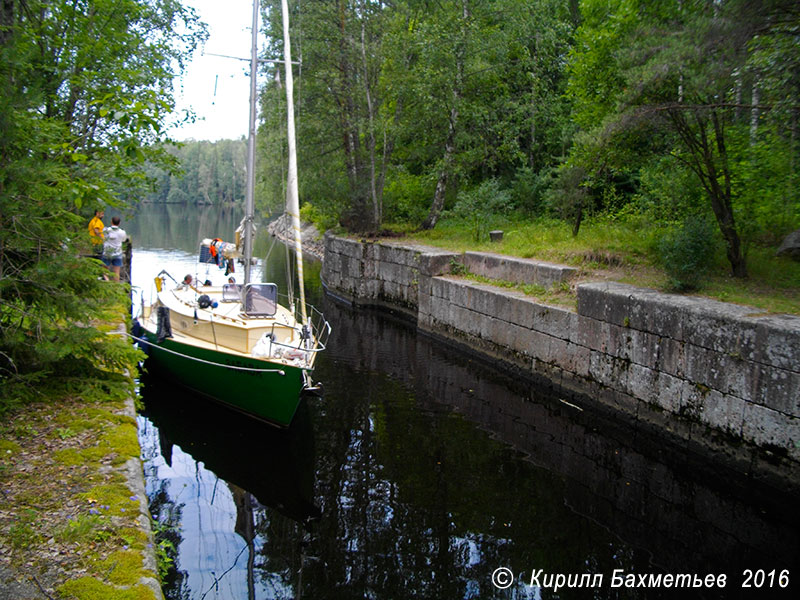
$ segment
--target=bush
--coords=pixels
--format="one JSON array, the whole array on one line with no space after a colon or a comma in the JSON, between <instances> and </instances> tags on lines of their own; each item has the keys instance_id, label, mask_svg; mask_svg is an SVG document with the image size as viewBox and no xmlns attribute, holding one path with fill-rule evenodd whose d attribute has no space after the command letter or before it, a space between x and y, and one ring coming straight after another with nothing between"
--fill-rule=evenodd
<instances>
[{"instance_id":1,"label":"bush","mask_svg":"<svg viewBox=\"0 0 800 600\"><path fill-rule=\"evenodd\" d=\"M311 223L322 233L330 229L334 229L338 224L338 216L332 212L322 210L309 202L305 202L300 209L300 218L302 222Z\"/></svg>"},{"instance_id":2,"label":"bush","mask_svg":"<svg viewBox=\"0 0 800 600\"><path fill-rule=\"evenodd\" d=\"M671 289L678 291L688 291L697 289L703 276L708 270L713 260L717 241L714 227L705 219L698 217L688 219L681 225L667 232L660 240L657 245L658 257L670 280Z\"/></svg>"},{"instance_id":3,"label":"bush","mask_svg":"<svg viewBox=\"0 0 800 600\"><path fill-rule=\"evenodd\" d=\"M510 192L502 188L499 181L495 179L490 179L483 182L476 187L469 190L459 192L457 201L451 210L446 212L446 216L461 220L469 227L476 242L480 241L485 238L495 218L499 216L508 216L513 209Z\"/></svg>"},{"instance_id":4,"label":"bush","mask_svg":"<svg viewBox=\"0 0 800 600\"><path fill-rule=\"evenodd\" d=\"M516 174L511 189L511 198L515 207L531 216L542 216L546 211L545 196L554 179L553 169L549 168L543 169L539 172L534 172L530 167L521 167Z\"/></svg>"},{"instance_id":5,"label":"bush","mask_svg":"<svg viewBox=\"0 0 800 600\"><path fill-rule=\"evenodd\" d=\"M384 204L384 218L390 221L395 221L419 224L423 222L427 216L430 209L430 200L434 193L435 181L428 175L418 175L412 174L401 168L393 168L388 175L383 198Z\"/></svg>"}]
</instances>

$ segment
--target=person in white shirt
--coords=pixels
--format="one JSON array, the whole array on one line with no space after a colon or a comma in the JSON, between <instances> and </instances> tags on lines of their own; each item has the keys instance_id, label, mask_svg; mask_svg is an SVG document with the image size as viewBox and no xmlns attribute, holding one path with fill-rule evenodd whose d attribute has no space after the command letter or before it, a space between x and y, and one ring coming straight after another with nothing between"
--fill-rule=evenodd
<instances>
[{"instance_id":1,"label":"person in white shirt","mask_svg":"<svg viewBox=\"0 0 800 600\"><path fill-rule=\"evenodd\" d=\"M120 277L120 270L122 265L123 253L123 243L129 239L127 233L119 227L120 221L119 215L112 217L112 225L104 229L103 257L102 260L107 267L113 274L113 281L119 281Z\"/></svg>"}]
</instances>

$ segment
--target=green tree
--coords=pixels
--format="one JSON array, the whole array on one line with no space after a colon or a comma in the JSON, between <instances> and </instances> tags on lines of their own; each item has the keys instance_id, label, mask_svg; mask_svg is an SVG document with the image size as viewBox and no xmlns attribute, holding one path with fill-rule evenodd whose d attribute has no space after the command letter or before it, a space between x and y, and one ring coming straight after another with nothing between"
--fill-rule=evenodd
<instances>
[{"instance_id":1,"label":"green tree","mask_svg":"<svg viewBox=\"0 0 800 600\"><path fill-rule=\"evenodd\" d=\"M165 168L156 164L147 164L147 178L153 182L152 189L145 198L151 202L158 202L231 205L243 205L246 182L246 143L243 138L238 140L200 141L188 141L164 146L165 151L176 165L180 165L179 172L173 167Z\"/></svg>"},{"instance_id":2,"label":"green tree","mask_svg":"<svg viewBox=\"0 0 800 600\"><path fill-rule=\"evenodd\" d=\"M415 111L406 114L409 124L412 119L423 125L408 129L427 140L435 153L431 167L437 181L431 208L423 227L432 227L444 205L448 183L469 188L495 176L504 179L506 187L529 171L548 170L563 152L565 135L569 130L567 105L563 97L565 78L564 66L574 27L571 14L564 3L543 0L535 3L504 0L493 2L465 0L438 4L440 9L432 11L419 26L419 57L414 69L416 96Z\"/></svg>"},{"instance_id":3,"label":"green tree","mask_svg":"<svg viewBox=\"0 0 800 600\"><path fill-rule=\"evenodd\" d=\"M79 258L85 246L87 217L80 211L104 204L121 206L139 195L145 184L143 166L146 159L163 160L163 154L151 145L162 138L172 105L168 95L174 73L203 34L194 15L174 0L69 2L65 1L5 0L0 7L0 79L4 91L0 99L0 392L3 408L9 398L21 396L30 383L64 381L129 365L132 349L127 342L103 334L95 324L110 316L105 310L116 300L118 310L127 304L124 288L98 281L102 268L97 261Z\"/></svg>"},{"instance_id":4,"label":"green tree","mask_svg":"<svg viewBox=\"0 0 800 600\"><path fill-rule=\"evenodd\" d=\"M799 25L796 3L780 0L710 2L621 0L612 3L589 0L583 3L585 19L578 36L584 43L574 53L570 90L576 106L576 120L593 133L572 152L573 163L582 165L596 180L604 173L641 169L647 160L668 154L693 173L700 184L724 240L733 276L744 277L748 274L740 222L752 219L755 210L752 191L769 187L768 179L757 175L758 154L748 149L759 143L775 143L773 150L780 148L777 121L763 118L772 108L796 106L797 58L789 59L789 66L776 66L787 54L786 47L796 44L796 32ZM796 178L792 165L773 163L783 178ZM602 78L594 77L593 65L606 65ZM597 90L598 81L613 82L606 91ZM757 203L775 202L775 194L769 194ZM749 143L743 143L743 131L749 131ZM781 94L790 94L790 101L780 100ZM797 206L796 191L794 196L789 205Z\"/></svg>"},{"instance_id":5,"label":"green tree","mask_svg":"<svg viewBox=\"0 0 800 600\"><path fill-rule=\"evenodd\" d=\"M454 201L461 186L466 189L497 176L508 187L521 170L549 170L566 148L569 135L568 104L563 98L566 56L574 26L574 15L562 1L543 0L533 3L516 0L403 0L394 2L329 0L293 5L293 40L303 64L295 69L297 88L296 106L301 200L313 202L316 209L335 213L352 229L377 230L384 216L416 219L432 227L448 202ZM280 68L268 66L271 76L263 97L265 122L261 135L262 169L268 169L264 188L276 202L282 201L282 155L283 99ZM268 27L271 57L281 56L280 10L268 3Z\"/></svg>"},{"instance_id":6,"label":"green tree","mask_svg":"<svg viewBox=\"0 0 800 600\"><path fill-rule=\"evenodd\" d=\"M386 19L390 10L384 2L372 0L349 2L342 0L324 0L312 3L290 3L293 45L304 66L295 69L298 159L303 168L300 177L300 201L310 201L319 206L341 207L341 218L354 229L365 231L379 229L382 218L383 180L388 159L387 130L380 110L384 103L379 85L382 57L381 49ZM272 143L281 144L286 126L283 85L283 64L266 66L271 77L263 98L269 132L265 135ZM269 53L276 58L282 57L283 38L280 2L267 2L267 28L270 45ZM286 176L275 172L273 165L285 164L284 150L271 144L265 161L273 179L278 181ZM277 201L282 184L264 184L271 197Z\"/></svg>"}]
</instances>

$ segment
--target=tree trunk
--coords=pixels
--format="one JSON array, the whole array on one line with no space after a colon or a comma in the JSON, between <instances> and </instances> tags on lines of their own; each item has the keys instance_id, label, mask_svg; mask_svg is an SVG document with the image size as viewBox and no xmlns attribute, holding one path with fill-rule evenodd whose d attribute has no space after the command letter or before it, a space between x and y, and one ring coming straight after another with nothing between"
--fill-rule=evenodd
<instances>
[{"instance_id":1,"label":"tree trunk","mask_svg":"<svg viewBox=\"0 0 800 600\"><path fill-rule=\"evenodd\" d=\"M386 135L386 127L384 130L383 155L381 169L377 183L377 194L381 201L381 208L383 191L385 186L386 174L389 162L393 152L395 137ZM395 124L399 123L400 116L402 111L402 98L398 98L396 102L394 118Z\"/></svg>"},{"instance_id":2,"label":"tree trunk","mask_svg":"<svg viewBox=\"0 0 800 600\"><path fill-rule=\"evenodd\" d=\"M758 81L753 84L752 95L752 103L750 129L750 146L755 145L757 138L760 114L760 89Z\"/></svg>"},{"instance_id":3,"label":"tree trunk","mask_svg":"<svg viewBox=\"0 0 800 600\"><path fill-rule=\"evenodd\" d=\"M337 97L342 134L342 141L350 191L350 208L342 217L342 224L349 230L362 232L370 230L373 224L366 190L362 182L364 170L360 133L356 115L358 114L355 99L357 92L357 78L350 53L352 49L347 24L347 3L342 0L338 1L339 22L339 62L338 66L341 79L341 88Z\"/></svg>"},{"instance_id":4,"label":"tree trunk","mask_svg":"<svg viewBox=\"0 0 800 600\"><path fill-rule=\"evenodd\" d=\"M443 208L446 194L447 182L451 174L451 168L454 154L459 112L464 74L464 68L466 37L466 29L463 27L461 40L456 49L456 77L452 93L453 99L453 104L451 108L448 129L448 133L445 145L445 152L442 162L442 167L439 173L433 200L428 216L420 227L424 230L432 229L436 224ZM469 16L467 0L462 0L462 18L465 25Z\"/></svg>"},{"instance_id":5,"label":"tree trunk","mask_svg":"<svg viewBox=\"0 0 800 600\"><path fill-rule=\"evenodd\" d=\"M5 46L13 35L14 33L14 0L3 0L0 4L0 46Z\"/></svg>"},{"instance_id":6,"label":"tree trunk","mask_svg":"<svg viewBox=\"0 0 800 600\"><path fill-rule=\"evenodd\" d=\"M709 118L698 109L692 110L696 129L687 121L684 110L674 109L668 112L675 128L685 145L690 157L685 163L695 172L707 193L714 214L726 245L726 254L731 266L732 276L739 278L747 278L746 260L742 250L742 245L735 223L732 203L731 178L725 141L723 124L716 111L710 110L710 118L714 133L713 140L709 137L708 124Z\"/></svg>"},{"instance_id":7,"label":"tree trunk","mask_svg":"<svg viewBox=\"0 0 800 600\"><path fill-rule=\"evenodd\" d=\"M579 203L577 207L576 212L575 219L573 223L572 234L573 238L577 237L582 222L583 214L583 204Z\"/></svg>"},{"instance_id":8,"label":"tree trunk","mask_svg":"<svg viewBox=\"0 0 800 600\"><path fill-rule=\"evenodd\" d=\"M367 105L369 130L367 138L370 166L370 191L372 203L372 218L374 231L379 231L382 223L382 200L378 194L376 178L376 162L375 151L376 145L374 127L374 111L370 87L370 81L368 64L366 50L366 34L365 30L366 22L366 11L364 5L364 0L361 3L362 16L361 23L361 52L363 64L363 69L364 87Z\"/></svg>"},{"instance_id":9,"label":"tree trunk","mask_svg":"<svg viewBox=\"0 0 800 600\"><path fill-rule=\"evenodd\" d=\"M442 168L440 169L431 208L427 217L421 226L422 230L429 230L434 228L443 209L446 193L448 179L450 175L453 154L455 146L456 124L458 117L458 111L456 107L452 107L451 111L448 135L445 147L445 153L442 162Z\"/></svg>"},{"instance_id":10,"label":"tree trunk","mask_svg":"<svg viewBox=\"0 0 800 600\"><path fill-rule=\"evenodd\" d=\"M716 144L723 172L724 187L718 195L716 201L712 195L712 206L726 242L728 259L731 264L733 277L744 278L748 276L745 257L742 251L740 238L735 225L732 201L732 193L731 176L722 121L716 111L712 111L711 115L715 133ZM720 185L716 177L713 181L717 189ZM711 162L713 166L713 155Z\"/></svg>"}]
</instances>

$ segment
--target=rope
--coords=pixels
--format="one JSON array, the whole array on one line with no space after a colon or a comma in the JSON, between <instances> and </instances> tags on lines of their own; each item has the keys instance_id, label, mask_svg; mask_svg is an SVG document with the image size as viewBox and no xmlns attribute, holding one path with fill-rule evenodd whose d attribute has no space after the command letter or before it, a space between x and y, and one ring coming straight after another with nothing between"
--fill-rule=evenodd
<instances>
[{"instance_id":1,"label":"rope","mask_svg":"<svg viewBox=\"0 0 800 600\"><path fill-rule=\"evenodd\" d=\"M138 342L144 343L158 349L175 355L184 358L196 361L205 364L236 370L261 373L277 373L285 377L285 371L281 369L262 369L223 364L194 357L158 345L146 339L140 338L126 332L118 332L109 332L109 335L125 335Z\"/></svg>"}]
</instances>

